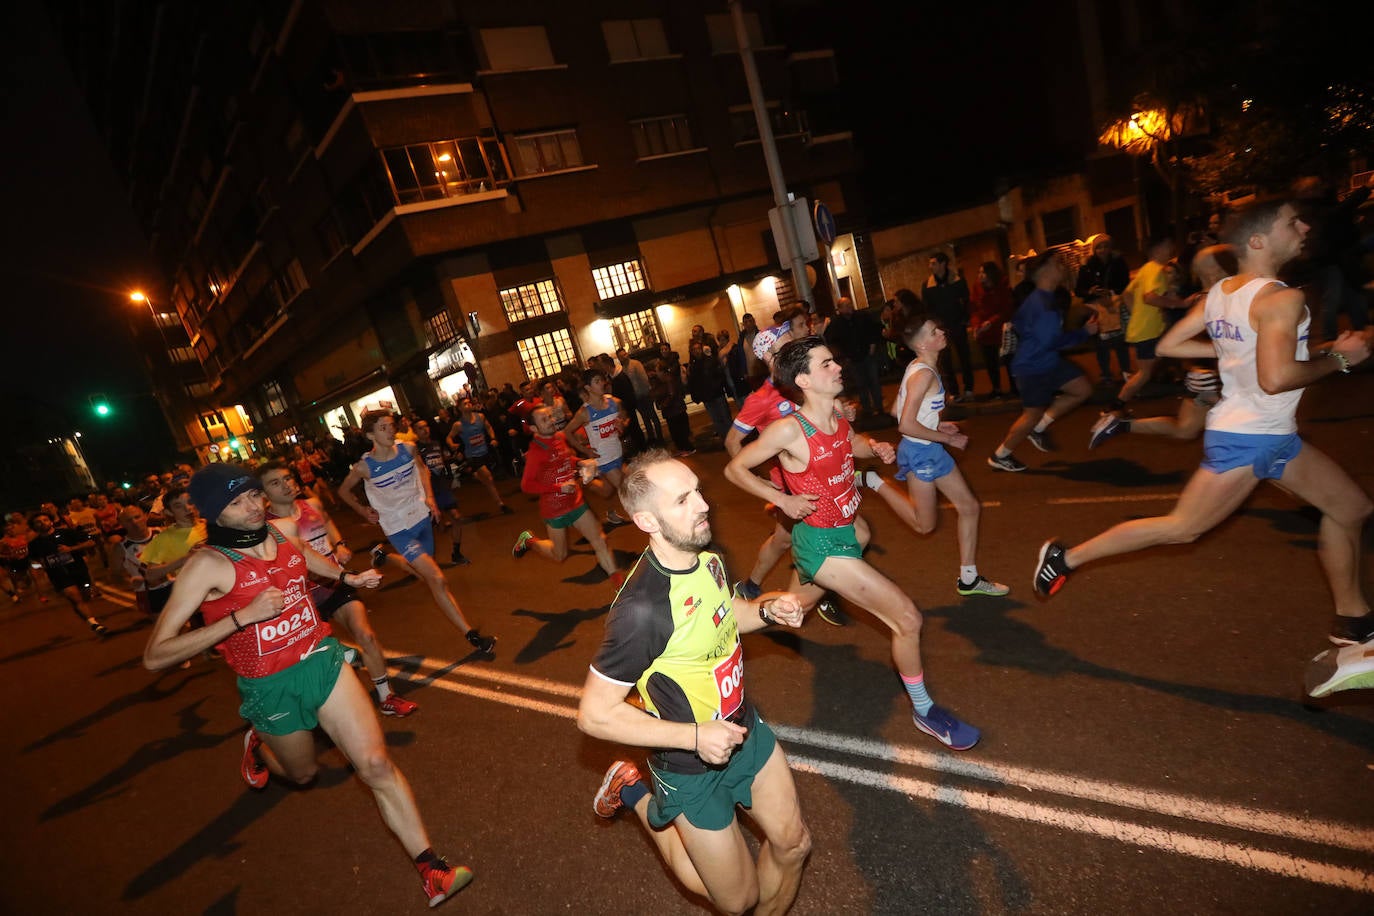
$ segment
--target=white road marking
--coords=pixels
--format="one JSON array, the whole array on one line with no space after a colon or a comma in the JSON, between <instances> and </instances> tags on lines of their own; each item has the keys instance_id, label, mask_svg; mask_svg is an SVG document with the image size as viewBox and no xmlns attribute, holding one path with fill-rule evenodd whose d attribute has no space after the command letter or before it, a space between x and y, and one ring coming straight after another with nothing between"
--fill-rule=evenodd
<instances>
[{"instance_id":1,"label":"white road marking","mask_svg":"<svg viewBox=\"0 0 1374 916\"><path fill-rule=\"evenodd\" d=\"M1366 893L1374 893L1374 873L1239 844L1009 798L1005 789L1037 791L1169 817L1356 852L1374 853L1374 830L1154 790L992 762L830 732L771 723L779 738L790 745L816 748L993 783L1001 788L997 793L963 789L850 764L841 764L789 753L794 769L857 784L1126 843ZM580 687L488 668L452 667L450 661L421 657L431 687L567 719L576 719L576 707L460 682L449 675L574 699L580 696Z\"/></svg>"},{"instance_id":2,"label":"white road marking","mask_svg":"<svg viewBox=\"0 0 1374 916\"><path fill-rule=\"evenodd\" d=\"M1154 494L1136 494L1089 497L1073 497L1051 498L1046 500L1046 504L1053 505L1071 505L1117 503L1153 501L1175 501L1180 498L1181 493L1158 493Z\"/></svg>"}]
</instances>

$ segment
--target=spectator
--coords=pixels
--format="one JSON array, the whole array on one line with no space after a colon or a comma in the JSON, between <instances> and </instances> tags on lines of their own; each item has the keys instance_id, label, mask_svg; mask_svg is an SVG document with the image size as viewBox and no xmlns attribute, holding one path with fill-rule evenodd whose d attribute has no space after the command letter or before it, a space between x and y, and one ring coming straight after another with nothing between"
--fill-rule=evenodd
<instances>
[{"instance_id":1,"label":"spectator","mask_svg":"<svg viewBox=\"0 0 1374 916\"><path fill-rule=\"evenodd\" d=\"M973 311L971 324L974 340L980 349L991 384L991 397L995 399L1003 396L1001 385L1002 358L1000 352L1004 326L1013 316L1011 289L996 262L988 261L981 264L972 297ZM1012 393L1016 393L1016 381L1008 370L1008 376Z\"/></svg>"},{"instance_id":2,"label":"spectator","mask_svg":"<svg viewBox=\"0 0 1374 916\"><path fill-rule=\"evenodd\" d=\"M1111 356L1115 352L1121 380L1125 380L1130 371L1130 353L1125 337L1125 323L1129 315L1122 307L1121 297L1130 280L1129 270L1123 259L1112 250L1112 238L1105 234L1091 236L1088 242L1092 253L1079 269L1074 293L1096 314L1099 329L1096 341L1096 356L1100 371L1099 383L1112 385Z\"/></svg>"},{"instance_id":3,"label":"spectator","mask_svg":"<svg viewBox=\"0 0 1374 916\"><path fill-rule=\"evenodd\" d=\"M966 283L956 268L951 267L949 256L944 251L937 251L929 259L930 274L921 291L925 307L944 329L948 343L942 375L952 404L972 397L975 385L968 336L970 294ZM958 355L964 388L961 393L954 372L953 355Z\"/></svg>"},{"instance_id":4,"label":"spectator","mask_svg":"<svg viewBox=\"0 0 1374 916\"><path fill-rule=\"evenodd\" d=\"M844 368L845 390L857 393L861 407L870 417L883 413L883 401L880 373L880 352L884 347L882 328L877 318L870 312L856 310L852 299L843 295L836 304L836 313L827 325L824 337L831 351L839 357Z\"/></svg>"}]
</instances>

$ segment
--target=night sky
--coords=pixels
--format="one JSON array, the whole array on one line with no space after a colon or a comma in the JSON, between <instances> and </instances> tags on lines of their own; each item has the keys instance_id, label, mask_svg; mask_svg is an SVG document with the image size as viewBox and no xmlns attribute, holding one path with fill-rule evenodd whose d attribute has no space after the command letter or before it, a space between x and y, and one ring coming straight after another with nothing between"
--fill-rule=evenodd
<instances>
[{"instance_id":1,"label":"night sky","mask_svg":"<svg viewBox=\"0 0 1374 916\"><path fill-rule=\"evenodd\" d=\"M10 229L0 264L8 299L0 348L12 402L20 407L21 431L42 435L80 429L93 462L112 476L158 464L171 448L138 361L130 354L128 320L150 320L127 301L128 290L160 286L135 219L41 11L25 3L14 8L5 38L4 167L0 172ZM960 23L927 11L860 0L839 6L808 0L792 0L799 11L788 28L817 45L835 46L843 88L852 105L852 122L865 170L862 176L871 222L881 225L989 195L998 175L1032 167L1061 155L1066 143L1055 139L1054 111L1031 112L1025 100L1064 89L1023 78L1060 56L1054 42L1072 39L1055 33L1032 43L1025 40L1026 10L985 21ZM98 391L109 395L119 412L117 422L93 420L87 398Z\"/></svg>"}]
</instances>

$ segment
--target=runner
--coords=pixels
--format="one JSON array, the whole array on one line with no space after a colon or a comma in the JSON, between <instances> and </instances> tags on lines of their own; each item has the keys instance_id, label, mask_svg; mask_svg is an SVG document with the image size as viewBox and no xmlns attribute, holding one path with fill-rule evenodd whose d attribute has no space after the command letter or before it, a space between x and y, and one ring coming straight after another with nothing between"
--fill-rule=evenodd
<instances>
[{"instance_id":1,"label":"runner","mask_svg":"<svg viewBox=\"0 0 1374 916\"><path fill-rule=\"evenodd\" d=\"M954 750L965 750L977 744L981 733L932 702L926 688L920 652L921 615L912 600L893 583L861 558L870 534L868 525L857 512L862 496L855 486L854 457L876 457L888 464L897 459L892 445L857 434L835 409L835 400L842 391L841 368L819 337L808 337L785 345L775 358L772 376L780 391L801 406L789 422L773 423L731 460L724 471L728 480L760 498L771 498L787 515L802 522L793 528L794 583L813 582L870 611L892 631L891 643L894 662L912 704L914 725ZM752 473L752 469L777 457L789 492L777 494L769 483Z\"/></svg>"},{"instance_id":2,"label":"runner","mask_svg":"<svg viewBox=\"0 0 1374 916\"><path fill-rule=\"evenodd\" d=\"M1280 268L1299 254L1308 229L1289 202L1265 202L1234 215L1224 236L1238 254L1240 273L1213 286L1206 299L1166 332L1157 350L1165 357L1200 359L1216 355L1222 382L1222 399L1207 416L1203 461L1169 516L1128 521L1070 549L1052 539L1041 547L1033 582L1036 593L1046 598L1059 592L1072 572L1089 562L1158 545L1192 542L1233 514L1262 480L1270 480L1322 512L1317 553L1336 605L1330 639L1337 646L1357 646L1374 638L1374 620L1360 585L1359 562L1363 524L1374 509L1368 496L1333 460L1298 437L1295 414L1304 389L1321 378L1346 370L1369 357L1369 342L1362 333L1348 332L1310 358L1307 340L1311 317L1301 292L1274 279ZM1343 656L1332 649L1319 655L1308 671L1307 688L1312 697L1369 684L1365 646ZM1212 342L1192 340L1205 330Z\"/></svg>"},{"instance_id":3,"label":"runner","mask_svg":"<svg viewBox=\"0 0 1374 916\"><path fill-rule=\"evenodd\" d=\"M56 518L50 513L41 511L31 517L29 524L35 536L28 543L29 558L42 567L55 591L66 600L74 613L88 625L91 630L101 637L109 635L107 630L94 615L90 573L81 555L83 551L95 546L88 536L72 528L55 529Z\"/></svg>"},{"instance_id":4,"label":"runner","mask_svg":"<svg viewBox=\"0 0 1374 916\"><path fill-rule=\"evenodd\" d=\"M939 421L945 402L945 388L939 372L939 358L947 343L945 333L936 321L917 315L902 332L905 344L916 356L907 367L900 383L893 411L903 437L897 452L898 479L907 481L907 494L903 494L872 469L863 473L864 484L876 492L918 535L934 532L938 519L937 496L943 496L953 504L957 515L960 568L955 590L962 596L1004 596L1010 592L1008 586L988 580L977 571L976 560L981 505L945 448L945 444L962 451L969 440L955 423Z\"/></svg>"},{"instance_id":5,"label":"runner","mask_svg":"<svg viewBox=\"0 0 1374 916\"><path fill-rule=\"evenodd\" d=\"M582 390L584 403L561 430L572 448L596 461L597 476L589 483L589 487L608 500L616 499L623 476L623 446L621 437L627 422L621 401L609 393L609 381L604 372L598 369L586 369L582 375ZM612 506L606 513L606 526L612 529L629 524L629 520L618 514ZM581 446L577 432L583 429L589 445L585 452Z\"/></svg>"},{"instance_id":6,"label":"runner","mask_svg":"<svg viewBox=\"0 0 1374 916\"><path fill-rule=\"evenodd\" d=\"M676 879L726 913L783 914L794 900L811 843L787 761L771 730L744 694L742 635L775 623L797 628L805 617L799 596L776 592L752 601L731 594L722 557L707 549L712 537L707 507L694 472L659 449L635 459L623 484L623 504L637 526L649 535L649 545L611 607L602 644L584 684L577 726L588 735L620 744L650 748L651 788L629 760L617 760L608 770L592 806L596 814L610 819L622 808L633 810ZM763 835L756 864L749 851L735 813L736 805L746 807ZM626 701L629 691L637 689L643 709Z\"/></svg>"},{"instance_id":7,"label":"runner","mask_svg":"<svg viewBox=\"0 0 1374 916\"><path fill-rule=\"evenodd\" d=\"M452 486L449 468L450 455L444 444L432 437L429 423L424 420L417 420L414 427L417 436L416 451L429 472L430 486L437 508L448 515L446 527L452 532L452 544L450 563L459 566L468 566L471 562L461 551L462 519Z\"/></svg>"},{"instance_id":8,"label":"runner","mask_svg":"<svg viewBox=\"0 0 1374 916\"><path fill-rule=\"evenodd\" d=\"M37 592L37 586L33 579L29 551L29 543L32 534L26 518L19 511L6 514L3 539L0 539L0 555L3 559L8 577L9 586L7 590L13 603L18 603L24 597L23 584L27 583L29 591Z\"/></svg>"},{"instance_id":9,"label":"runner","mask_svg":"<svg viewBox=\"0 0 1374 916\"><path fill-rule=\"evenodd\" d=\"M593 513L588 512L579 478L590 479L595 471L595 459L586 459L579 463L564 433L555 429L553 415L549 408L542 406L535 408L531 418L535 432L526 456L521 485L522 491L539 495L539 511L546 525L547 538L538 539L529 530L521 531L512 549L512 556L519 560L531 550L556 563L562 563L568 556L568 528L575 528L593 548L599 564L617 589L624 583L624 575L616 566L614 557L606 542L599 522Z\"/></svg>"},{"instance_id":10,"label":"runner","mask_svg":"<svg viewBox=\"0 0 1374 916\"><path fill-rule=\"evenodd\" d=\"M148 566L142 556L153 539L163 529L148 525L146 512L136 502L122 509L120 519L125 535L121 542L122 567L134 591L136 606L144 613L155 616L164 608L171 593L172 579L167 576L159 576L156 581L150 581Z\"/></svg>"},{"instance_id":11,"label":"runner","mask_svg":"<svg viewBox=\"0 0 1374 916\"><path fill-rule=\"evenodd\" d=\"M434 558L433 521L439 518L431 487L428 470L411 445L395 442L395 420L388 411L367 411L362 418L362 431L373 447L352 468L338 490L338 495L369 523L378 525L398 554L389 555L396 563L409 570L426 584L437 607L465 636L468 642L482 654L494 655L496 637L483 635L469 624ZM359 480L363 483L370 505L365 507L357 498L356 490ZM372 549L374 565L379 561L381 545Z\"/></svg>"},{"instance_id":12,"label":"runner","mask_svg":"<svg viewBox=\"0 0 1374 916\"><path fill-rule=\"evenodd\" d=\"M298 538L312 550L345 568L353 556L319 498L304 496L291 469L282 461L265 463L256 473L268 500L268 518L273 521L285 519L295 524ZM323 621L340 620L358 642L359 650L369 674L383 716L405 717L418 710L418 704L401 697L391 690L383 649L367 617L367 609L353 588L315 577L310 584L311 598Z\"/></svg>"},{"instance_id":13,"label":"runner","mask_svg":"<svg viewBox=\"0 0 1374 916\"><path fill-rule=\"evenodd\" d=\"M218 462L196 471L190 484L194 502L210 522L207 549L197 550L182 573L145 649L143 663L150 671L164 670L216 646L238 677L240 712L252 725L245 734L242 775L252 788L265 788L270 774L296 786L309 785L318 771L313 729L319 725L348 759L360 779L372 790L383 820L415 863L429 904L434 907L466 886L474 876L466 866L451 867L434 854L409 784L390 759L379 724L356 678L339 676L344 662L341 648L320 616L307 587L306 572L349 586L375 588L381 577L374 569L353 575L306 546L289 520L268 523L260 482L240 468ZM199 607L204 612L205 627L182 632L182 627Z\"/></svg>"},{"instance_id":14,"label":"runner","mask_svg":"<svg viewBox=\"0 0 1374 916\"><path fill-rule=\"evenodd\" d=\"M496 433L486 416L479 412L471 397L463 397L459 403L460 414L448 433L447 442L455 452L461 451L465 464L492 497L502 514L508 515L514 512L503 500L495 485L492 472L499 459L496 448Z\"/></svg>"}]
</instances>

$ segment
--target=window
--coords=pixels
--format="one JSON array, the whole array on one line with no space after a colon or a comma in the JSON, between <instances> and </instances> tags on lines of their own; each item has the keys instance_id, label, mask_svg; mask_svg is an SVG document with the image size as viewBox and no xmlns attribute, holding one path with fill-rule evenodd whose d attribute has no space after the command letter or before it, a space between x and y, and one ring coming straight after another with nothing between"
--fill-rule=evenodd
<instances>
[{"instance_id":1,"label":"window","mask_svg":"<svg viewBox=\"0 0 1374 916\"><path fill-rule=\"evenodd\" d=\"M565 310L554 280L550 279L499 291L506 319L511 323L548 314L552 314Z\"/></svg>"},{"instance_id":2,"label":"window","mask_svg":"<svg viewBox=\"0 0 1374 916\"><path fill-rule=\"evenodd\" d=\"M706 19L713 52L733 52L738 50L738 43L732 13L707 15ZM744 15L748 40L751 48L765 47L762 30L758 14L745 11Z\"/></svg>"},{"instance_id":3,"label":"window","mask_svg":"<svg viewBox=\"0 0 1374 916\"><path fill-rule=\"evenodd\" d=\"M426 319L425 323L427 347L433 347L447 344L455 339L456 335L449 312L444 310Z\"/></svg>"},{"instance_id":4,"label":"window","mask_svg":"<svg viewBox=\"0 0 1374 916\"><path fill-rule=\"evenodd\" d=\"M283 308L309 285L299 259L294 259L273 278L271 286L272 293L279 308Z\"/></svg>"},{"instance_id":5,"label":"window","mask_svg":"<svg viewBox=\"0 0 1374 916\"><path fill-rule=\"evenodd\" d=\"M275 416L284 413L287 408L286 401L279 384L275 381L267 381L263 386L263 392L266 410L269 416Z\"/></svg>"},{"instance_id":6,"label":"window","mask_svg":"<svg viewBox=\"0 0 1374 916\"><path fill-rule=\"evenodd\" d=\"M532 379L539 379L558 373L564 365L578 365L580 361L573 346L571 337L567 329L560 329L552 332L516 341L522 364L528 377Z\"/></svg>"},{"instance_id":7,"label":"window","mask_svg":"<svg viewBox=\"0 0 1374 916\"><path fill-rule=\"evenodd\" d=\"M520 136L513 139L516 157L516 169L519 175L529 175L575 168L584 165L575 129Z\"/></svg>"},{"instance_id":8,"label":"window","mask_svg":"<svg viewBox=\"0 0 1374 916\"><path fill-rule=\"evenodd\" d=\"M642 158L680 152L694 148L690 124L686 116L681 114L661 117L633 120L630 124L634 139L637 158Z\"/></svg>"},{"instance_id":9,"label":"window","mask_svg":"<svg viewBox=\"0 0 1374 916\"><path fill-rule=\"evenodd\" d=\"M646 309L639 312L611 319L612 332L617 349L623 347L630 351L657 346L662 337L655 313L653 309Z\"/></svg>"},{"instance_id":10,"label":"window","mask_svg":"<svg viewBox=\"0 0 1374 916\"><path fill-rule=\"evenodd\" d=\"M602 22L602 29L611 62L668 56L670 52L664 32L662 19L654 18L627 20L612 20Z\"/></svg>"},{"instance_id":11,"label":"window","mask_svg":"<svg viewBox=\"0 0 1374 916\"><path fill-rule=\"evenodd\" d=\"M766 105L772 130L776 137L795 136L809 132L806 114L803 110L784 108L778 101L768 101ZM730 111L732 139L736 144L759 140L757 121L752 108L744 105Z\"/></svg>"},{"instance_id":12,"label":"window","mask_svg":"<svg viewBox=\"0 0 1374 916\"><path fill-rule=\"evenodd\" d=\"M623 263L594 268L592 273L599 297L602 301L648 288L639 260L632 260Z\"/></svg>"},{"instance_id":13,"label":"window","mask_svg":"<svg viewBox=\"0 0 1374 916\"><path fill-rule=\"evenodd\" d=\"M1041 216L1045 247L1048 248L1073 243L1077 238L1077 231L1076 208L1072 206L1058 210L1045 212Z\"/></svg>"},{"instance_id":14,"label":"window","mask_svg":"<svg viewBox=\"0 0 1374 916\"><path fill-rule=\"evenodd\" d=\"M403 204L487 191L510 180L500 142L494 137L471 137L385 149L381 152L396 203Z\"/></svg>"},{"instance_id":15,"label":"window","mask_svg":"<svg viewBox=\"0 0 1374 916\"><path fill-rule=\"evenodd\" d=\"M172 347L167 350L170 361L179 364L198 362L198 358L192 348L188 347Z\"/></svg>"},{"instance_id":16,"label":"window","mask_svg":"<svg viewBox=\"0 0 1374 916\"><path fill-rule=\"evenodd\" d=\"M212 391L212 387L209 382L193 382L185 385L185 389L188 396L192 398L208 397Z\"/></svg>"},{"instance_id":17,"label":"window","mask_svg":"<svg viewBox=\"0 0 1374 916\"><path fill-rule=\"evenodd\" d=\"M543 26L527 26L529 27L485 28L480 30L481 43L486 55L489 69L499 71L529 69L555 66L555 61L548 43L547 32Z\"/></svg>"},{"instance_id":18,"label":"window","mask_svg":"<svg viewBox=\"0 0 1374 916\"><path fill-rule=\"evenodd\" d=\"M178 329L182 327L181 321L177 314L170 312L158 312L154 314L156 323L160 328L167 329Z\"/></svg>"}]
</instances>

